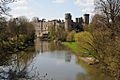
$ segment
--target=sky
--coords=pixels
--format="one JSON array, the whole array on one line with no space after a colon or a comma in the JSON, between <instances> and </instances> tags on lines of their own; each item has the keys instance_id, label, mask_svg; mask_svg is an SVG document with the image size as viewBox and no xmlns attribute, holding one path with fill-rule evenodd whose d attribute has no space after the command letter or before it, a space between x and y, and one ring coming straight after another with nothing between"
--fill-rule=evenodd
<instances>
[{"instance_id":1,"label":"sky","mask_svg":"<svg viewBox=\"0 0 120 80\"><path fill-rule=\"evenodd\" d=\"M64 19L65 13L71 13L73 17L73 21L76 17L81 17L86 13L92 14L91 15L91 17L94 13L94 0L20 0L18 1L13 3L9 5L11 8L10 14L14 17L22 16L26 16L28 18L32 19L34 17L39 17L40 19L44 18L48 20L57 19Z\"/></svg>"}]
</instances>

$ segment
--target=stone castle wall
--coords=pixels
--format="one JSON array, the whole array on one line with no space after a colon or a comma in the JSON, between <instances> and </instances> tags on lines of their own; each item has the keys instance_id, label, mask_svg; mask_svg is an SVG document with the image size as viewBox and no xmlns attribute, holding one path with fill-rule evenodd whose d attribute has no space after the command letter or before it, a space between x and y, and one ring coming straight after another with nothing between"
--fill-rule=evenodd
<instances>
[{"instance_id":1,"label":"stone castle wall","mask_svg":"<svg viewBox=\"0 0 120 80\"><path fill-rule=\"evenodd\" d=\"M40 37L45 34L47 35L49 32L50 27L53 27L53 25L56 31L58 30L58 27L63 27L64 26L64 22L62 22L58 20L46 21L41 21L41 20L37 22L33 22L34 26L35 26L36 34L37 37Z\"/></svg>"},{"instance_id":2,"label":"stone castle wall","mask_svg":"<svg viewBox=\"0 0 120 80\"><path fill-rule=\"evenodd\" d=\"M72 19L72 15L70 13L66 13L65 16L65 22L62 20L63 21L59 20L53 20L49 21L39 20L37 22L33 22L33 23L35 27L36 32L36 36L39 37L45 34L48 34L49 32L50 27L54 26L55 30L57 31L59 27L60 27L64 28L66 32L74 30L77 32L83 31L83 26L84 24L88 25L89 23L89 14L85 14L84 17L84 21L82 17L78 18L77 17L75 23Z\"/></svg>"}]
</instances>

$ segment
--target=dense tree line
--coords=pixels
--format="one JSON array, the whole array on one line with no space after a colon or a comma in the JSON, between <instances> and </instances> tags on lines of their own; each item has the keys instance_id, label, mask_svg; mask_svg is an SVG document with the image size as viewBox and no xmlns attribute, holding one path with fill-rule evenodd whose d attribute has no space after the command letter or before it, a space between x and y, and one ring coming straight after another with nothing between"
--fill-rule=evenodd
<instances>
[{"instance_id":1,"label":"dense tree line","mask_svg":"<svg viewBox=\"0 0 120 80\"><path fill-rule=\"evenodd\" d=\"M1 19L1 24L0 29L1 27L0 32L0 40L1 46L0 44L1 51L6 51L4 52L9 51L7 52L11 51L10 52L18 51L25 48L26 47L32 42L34 41L34 37L35 33L34 26L33 27L32 23L29 22L27 18L23 17L19 17L17 18L11 19L8 21L5 20L5 18L1 18L2 20Z\"/></svg>"},{"instance_id":2,"label":"dense tree line","mask_svg":"<svg viewBox=\"0 0 120 80\"><path fill-rule=\"evenodd\" d=\"M14 18L9 20L6 18L2 16L5 15L10 16L8 12L9 12L10 8L9 6L8 8L8 4L11 3L15 2L17 0L1 0L0 3L0 50L4 52L15 52L25 48L27 46L32 42L33 42L35 33L34 27L27 18L22 16L23 17Z\"/></svg>"}]
</instances>

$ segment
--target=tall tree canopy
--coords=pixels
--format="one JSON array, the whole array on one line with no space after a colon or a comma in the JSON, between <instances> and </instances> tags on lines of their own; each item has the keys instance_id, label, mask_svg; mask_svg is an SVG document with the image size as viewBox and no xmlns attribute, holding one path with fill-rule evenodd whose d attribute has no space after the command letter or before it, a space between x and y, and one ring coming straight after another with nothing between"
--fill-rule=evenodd
<instances>
[{"instance_id":1,"label":"tall tree canopy","mask_svg":"<svg viewBox=\"0 0 120 80\"><path fill-rule=\"evenodd\" d=\"M103 23L101 24L104 24L110 29L113 36L114 36L120 33L120 0L96 0L95 5L96 3L96 10L99 11L102 16L104 15L104 19L105 19Z\"/></svg>"},{"instance_id":2,"label":"tall tree canopy","mask_svg":"<svg viewBox=\"0 0 120 80\"><path fill-rule=\"evenodd\" d=\"M95 4L96 4L96 9L102 12L102 14L104 14L107 18L109 23L110 22L115 23L118 16L120 16L120 0L97 0Z\"/></svg>"}]
</instances>

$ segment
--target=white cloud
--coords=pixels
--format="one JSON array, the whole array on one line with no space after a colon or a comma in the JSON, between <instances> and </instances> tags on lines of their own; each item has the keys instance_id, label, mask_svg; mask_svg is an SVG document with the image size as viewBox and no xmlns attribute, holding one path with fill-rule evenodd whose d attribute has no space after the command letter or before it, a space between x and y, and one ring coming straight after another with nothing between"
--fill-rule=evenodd
<instances>
[{"instance_id":1,"label":"white cloud","mask_svg":"<svg viewBox=\"0 0 120 80\"><path fill-rule=\"evenodd\" d=\"M14 5L23 6L25 6L27 4L27 0L20 0L16 2L14 2Z\"/></svg>"},{"instance_id":2,"label":"white cloud","mask_svg":"<svg viewBox=\"0 0 120 80\"><path fill-rule=\"evenodd\" d=\"M82 12L82 13L86 13L93 14L94 12L94 0L75 0L75 3L78 7L79 5L79 7Z\"/></svg>"},{"instance_id":3,"label":"white cloud","mask_svg":"<svg viewBox=\"0 0 120 80\"><path fill-rule=\"evenodd\" d=\"M20 0L16 2L10 5L10 6L12 10L10 13L12 15L14 16L12 17L24 16L28 16L26 17L31 18L35 16L35 15L40 16L41 16L38 10L42 9L41 10L41 11L45 9L44 8L40 8L38 5L40 4L36 0L36 3L38 3L36 6L35 2L32 0ZM65 1L67 2L68 1L74 1L74 4L78 6L80 10L81 14L88 13L93 14L94 8L94 0L54 0L50 0L54 3L65 3ZM33 1L35 3L33 4L31 5L28 3ZM38 6L35 8L33 7Z\"/></svg>"},{"instance_id":4,"label":"white cloud","mask_svg":"<svg viewBox=\"0 0 120 80\"><path fill-rule=\"evenodd\" d=\"M66 1L64 0L53 0L53 3L64 3Z\"/></svg>"},{"instance_id":5,"label":"white cloud","mask_svg":"<svg viewBox=\"0 0 120 80\"><path fill-rule=\"evenodd\" d=\"M94 5L94 0L75 0L75 4L79 5L80 6L87 6Z\"/></svg>"},{"instance_id":6,"label":"white cloud","mask_svg":"<svg viewBox=\"0 0 120 80\"><path fill-rule=\"evenodd\" d=\"M29 6L28 5L28 0L21 0L16 2L15 1L12 5L11 3L11 7L12 9L10 13L13 17L24 16L29 17L29 19L31 15L32 17L34 13L33 12L32 8Z\"/></svg>"}]
</instances>

